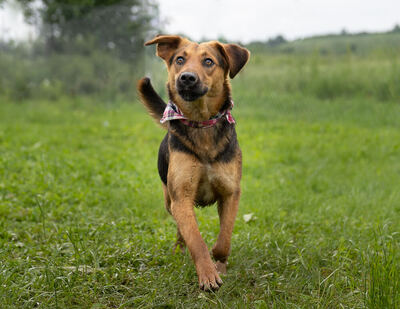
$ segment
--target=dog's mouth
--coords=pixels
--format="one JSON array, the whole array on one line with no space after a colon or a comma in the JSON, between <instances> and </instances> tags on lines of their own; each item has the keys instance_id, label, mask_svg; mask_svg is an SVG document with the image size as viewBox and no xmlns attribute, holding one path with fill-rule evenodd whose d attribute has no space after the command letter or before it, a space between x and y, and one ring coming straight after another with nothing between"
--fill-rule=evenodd
<instances>
[{"instance_id":1,"label":"dog's mouth","mask_svg":"<svg viewBox=\"0 0 400 309\"><path fill-rule=\"evenodd\" d=\"M188 101L194 101L203 96L208 92L208 87L204 86L205 87L198 87L194 88L178 87L177 88L178 93L183 100Z\"/></svg>"}]
</instances>

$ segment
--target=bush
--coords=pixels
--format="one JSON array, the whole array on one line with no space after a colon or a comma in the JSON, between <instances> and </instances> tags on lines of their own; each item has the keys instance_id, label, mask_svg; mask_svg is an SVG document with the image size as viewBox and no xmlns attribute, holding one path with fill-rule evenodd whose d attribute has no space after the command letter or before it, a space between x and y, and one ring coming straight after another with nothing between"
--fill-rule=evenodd
<instances>
[{"instance_id":1,"label":"bush","mask_svg":"<svg viewBox=\"0 0 400 309\"><path fill-rule=\"evenodd\" d=\"M62 96L92 96L104 98L112 101L118 98L131 99L135 96L135 80L143 74L143 68L138 64L133 64L103 52L94 52L89 55L63 54L55 54L48 57L42 56L33 56L27 52L23 55L14 55L10 52L0 54L0 94L16 101L32 98L45 98L56 99Z\"/></svg>"}]
</instances>

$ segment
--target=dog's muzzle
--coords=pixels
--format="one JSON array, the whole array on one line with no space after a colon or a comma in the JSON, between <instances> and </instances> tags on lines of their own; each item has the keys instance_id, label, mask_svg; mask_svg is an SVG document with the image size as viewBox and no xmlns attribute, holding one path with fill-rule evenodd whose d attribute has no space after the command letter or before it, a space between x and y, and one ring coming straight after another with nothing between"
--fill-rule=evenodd
<instances>
[{"instance_id":1,"label":"dog's muzzle","mask_svg":"<svg viewBox=\"0 0 400 309\"><path fill-rule=\"evenodd\" d=\"M176 87L179 95L186 101L193 101L197 99L207 93L208 89L206 86L203 86L198 75L193 72L182 72L179 76L176 82Z\"/></svg>"}]
</instances>

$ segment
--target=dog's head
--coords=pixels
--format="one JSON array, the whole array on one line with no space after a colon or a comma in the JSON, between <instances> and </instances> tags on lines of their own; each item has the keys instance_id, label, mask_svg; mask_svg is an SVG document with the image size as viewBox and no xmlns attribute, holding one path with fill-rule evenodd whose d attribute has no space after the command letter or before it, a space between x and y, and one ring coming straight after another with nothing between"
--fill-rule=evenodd
<instances>
[{"instance_id":1,"label":"dog's head","mask_svg":"<svg viewBox=\"0 0 400 309\"><path fill-rule=\"evenodd\" d=\"M157 55L165 61L168 69L168 87L171 98L176 105L183 111L192 114L193 118L208 118L217 113L229 94L229 82L228 77L233 78L242 68L248 60L250 54L248 50L235 44L225 44L215 41L207 42L199 44L188 40L179 36L161 35L145 43L145 45L157 44ZM196 107L199 109L199 113L195 113Z\"/></svg>"}]
</instances>

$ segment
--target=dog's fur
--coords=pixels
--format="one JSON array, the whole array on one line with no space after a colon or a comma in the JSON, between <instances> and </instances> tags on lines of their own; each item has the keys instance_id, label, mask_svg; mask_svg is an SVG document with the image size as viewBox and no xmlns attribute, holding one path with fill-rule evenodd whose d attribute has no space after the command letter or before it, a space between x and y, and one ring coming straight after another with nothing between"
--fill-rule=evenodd
<instances>
[{"instance_id":1,"label":"dog's fur","mask_svg":"<svg viewBox=\"0 0 400 309\"><path fill-rule=\"evenodd\" d=\"M227 258L230 252L231 237L240 197L240 184L242 164L242 156L236 136L235 125L230 123L223 117L214 126L207 128L195 128L187 126L179 120L172 120L163 125L168 131L159 148L158 169L163 185L166 208L176 221L178 238L176 244L182 249L187 246L195 264L200 287L206 290L217 289L222 283L219 273L226 273ZM231 102L229 77L233 78L247 62L250 54L246 49L234 44L223 44L216 41L198 44L178 36L165 35L155 37L144 45L157 44L157 55L165 61L168 71L168 81L167 86L170 99L190 121L204 121L229 108ZM211 252L217 264L212 262L208 249L200 234L194 212L194 205L203 206L210 205L218 201L218 212L220 220L220 232ZM154 90L148 78L142 78L137 85L142 102L154 119L159 122L162 117L166 104ZM185 78L192 78L188 82Z\"/></svg>"}]
</instances>

